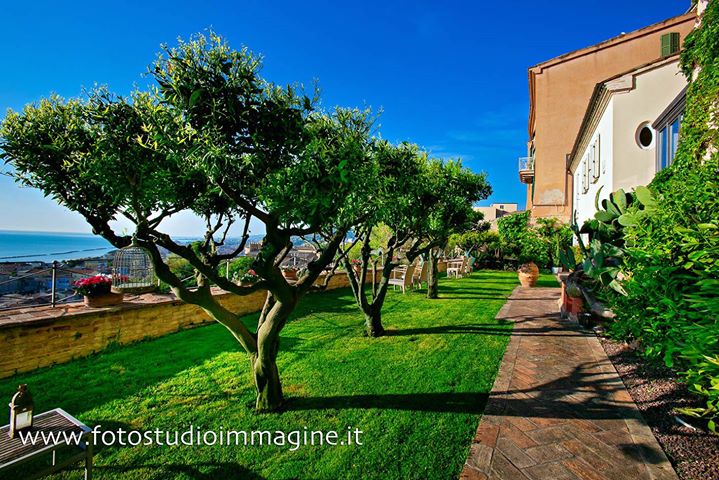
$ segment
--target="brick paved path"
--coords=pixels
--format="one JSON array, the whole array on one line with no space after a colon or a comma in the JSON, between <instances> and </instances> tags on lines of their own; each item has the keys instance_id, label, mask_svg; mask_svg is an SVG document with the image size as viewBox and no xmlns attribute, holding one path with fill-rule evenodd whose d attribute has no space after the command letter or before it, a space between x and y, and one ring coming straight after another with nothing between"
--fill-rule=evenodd
<instances>
[{"instance_id":1,"label":"brick paved path","mask_svg":"<svg viewBox=\"0 0 719 480\"><path fill-rule=\"evenodd\" d=\"M677 479L676 474L642 417L595 336L581 331L570 324L559 319L557 303L560 292L558 288L541 288L525 289L518 287L496 317L516 323L486 408L460 479L519 479L550 480L573 479Z\"/></svg>"}]
</instances>

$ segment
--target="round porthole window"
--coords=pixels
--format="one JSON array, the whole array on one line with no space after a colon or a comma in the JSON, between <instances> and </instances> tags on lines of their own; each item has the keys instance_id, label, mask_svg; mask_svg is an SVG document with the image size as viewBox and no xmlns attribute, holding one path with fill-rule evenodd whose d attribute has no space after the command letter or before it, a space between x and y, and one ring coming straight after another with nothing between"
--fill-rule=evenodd
<instances>
[{"instance_id":1,"label":"round porthole window","mask_svg":"<svg viewBox=\"0 0 719 480\"><path fill-rule=\"evenodd\" d=\"M639 147L643 149L647 149L653 146L654 140L654 131L648 123L643 123L645 124L640 125L636 133L636 141Z\"/></svg>"}]
</instances>

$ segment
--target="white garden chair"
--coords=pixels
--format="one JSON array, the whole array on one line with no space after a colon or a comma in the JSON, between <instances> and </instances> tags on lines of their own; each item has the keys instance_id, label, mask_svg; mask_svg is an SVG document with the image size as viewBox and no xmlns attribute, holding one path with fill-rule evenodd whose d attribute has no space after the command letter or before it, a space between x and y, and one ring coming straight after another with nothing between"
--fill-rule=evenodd
<instances>
[{"instance_id":1,"label":"white garden chair","mask_svg":"<svg viewBox=\"0 0 719 480\"><path fill-rule=\"evenodd\" d=\"M429 272L429 268L430 262L425 260L422 264L420 271L415 269L415 274L413 277L413 286L418 286L416 287L421 288L423 282L427 281Z\"/></svg>"},{"instance_id":2,"label":"white garden chair","mask_svg":"<svg viewBox=\"0 0 719 480\"><path fill-rule=\"evenodd\" d=\"M410 290L413 288L413 278L415 269L415 265L411 264L404 269L399 269L393 270L393 274L392 278L390 278L388 283L394 287L392 288L399 286L401 289L403 294L406 293L406 290L409 286Z\"/></svg>"},{"instance_id":3,"label":"white garden chair","mask_svg":"<svg viewBox=\"0 0 719 480\"><path fill-rule=\"evenodd\" d=\"M450 260L447 267L447 276L450 277L455 276L453 277L457 278L464 276L467 266L468 261L467 257L461 257L463 258Z\"/></svg>"}]
</instances>

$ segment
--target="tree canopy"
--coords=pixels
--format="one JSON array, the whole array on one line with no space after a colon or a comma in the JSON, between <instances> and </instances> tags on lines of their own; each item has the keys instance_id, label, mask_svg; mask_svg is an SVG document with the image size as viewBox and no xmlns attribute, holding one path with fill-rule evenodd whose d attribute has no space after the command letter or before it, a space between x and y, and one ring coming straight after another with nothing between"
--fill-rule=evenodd
<instances>
[{"instance_id":1,"label":"tree canopy","mask_svg":"<svg viewBox=\"0 0 719 480\"><path fill-rule=\"evenodd\" d=\"M368 109L336 108L328 112L319 108L319 94L296 85L278 86L260 76L261 60L247 49L235 50L214 33L197 35L172 47L164 46L148 72L156 85L124 98L100 87L77 99L46 98L20 112L10 112L0 126L0 147L18 182L36 189L84 217L95 232L120 249L134 242L145 248L151 257L158 277L182 300L199 306L231 332L248 354L257 391L257 409L276 409L282 404L283 396L276 364L280 332L300 298L312 289L323 288L347 253L342 247L351 232L369 235L373 227L382 223L390 226L394 235L413 241L414 253L446 240L453 227L465 221L472 203L490 192L483 175L474 174L456 162L431 161L416 146L401 144L396 146L375 138L374 116ZM248 239L251 219L262 221L266 232L260 250L252 265L260 280L250 286L240 286L224 276L218 265L239 255ZM237 316L214 299L209 288L213 285L242 296L265 288L269 293L255 330L249 330ZM166 219L182 211L191 211L206 221L202 239L189 245L175 240L163 230ZM285 279L280 269L297 236L315 243L318 253L296 281ZM189 288L161 254L162 248L185 260L196 274L196 288ZM220 253L234 224L242 230L241 241L233 251ZM127 219L136 227L132 235L113 229L115 219Z\"/></svg>"}]
</instances>

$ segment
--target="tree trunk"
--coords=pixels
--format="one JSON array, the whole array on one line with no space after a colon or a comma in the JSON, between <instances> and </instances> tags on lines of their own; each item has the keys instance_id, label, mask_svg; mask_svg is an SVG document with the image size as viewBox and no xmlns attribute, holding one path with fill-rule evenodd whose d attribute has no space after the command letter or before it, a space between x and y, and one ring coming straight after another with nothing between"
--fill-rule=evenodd
<instances>
[{"instance_id":1,"label":"tree trunk","mask_svg":"<svg viewBox=\"0 0 719 480\"><path fill-rule=\"evenodd\" d=\"M367 336L375 338L378 337L383 336L385 332L381 319L381 305L379 309L373 305L369 312L365 312L365 331Z\"/></svg>"},{"instance_id":2,"label":"tree trunk","mask_svg":"<svg viewBox=\"0 0 719 480\"><path fill-rule=\"evenodd\" d=\"M295 305L296 301L287 300L283 302L269 297L265 305L269 307L264 309L258 322L257 343L257 354L250 355L253 377L257 393L256 402L256 411L272 411L277 410L282 406L284 399L276 360L279 350L279 335Z\"/></svg>"},{"instance_id":3,"label":"tree trunk","mask_svg":"<svg viewBox=\"0 0 719 480\"><path fill-rule=\"evenodd\" d=\"M256 399L256 411L274 411L278 409L282 406L284 399L278 369L276 363L276 356L262 359L259 355L254 354L250 356L254 382L257 390Z\"/></svg>"},{"instance_id":4,"label":"tree trunk","mask_svg":"<svg viewBox=\"0 0 719 480\"><path fill-rule=\"evenodd\" d=\"M430 263L428 274L428 285L426 298L430 299L434 299L438 298L438 271L437 260L435 256L434 252L430 251L428 255L428 260Z\"/></svg>"}]
</instances>

